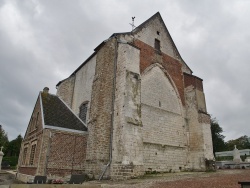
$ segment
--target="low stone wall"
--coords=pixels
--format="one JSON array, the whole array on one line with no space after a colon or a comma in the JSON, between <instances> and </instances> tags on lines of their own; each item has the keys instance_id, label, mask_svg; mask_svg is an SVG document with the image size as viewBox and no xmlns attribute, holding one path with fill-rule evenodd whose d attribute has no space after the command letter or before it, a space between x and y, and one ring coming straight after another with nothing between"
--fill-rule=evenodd
<instances>
[{"instance_id":1,"label":"low stone wall","mask_svg":"<svg viewBox=\"0 0 250 188\"><path fill-rule=\"evenodd\" d=\"M20 173L17 173L17 174L16 178L20 181L25 183L29 182L29 181L34 179L34 176Z\"/></svg>"}]
</instances>

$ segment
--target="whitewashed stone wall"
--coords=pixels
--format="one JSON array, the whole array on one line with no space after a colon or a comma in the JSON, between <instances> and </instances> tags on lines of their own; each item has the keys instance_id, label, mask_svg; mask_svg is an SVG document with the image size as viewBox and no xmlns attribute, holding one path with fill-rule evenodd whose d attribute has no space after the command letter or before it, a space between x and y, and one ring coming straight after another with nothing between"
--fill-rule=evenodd
<instances>
[{"instance_id":1,"label":"whitewashed stone wall","mask_svg":"<svg viewBox=\"0 0 250 188\"><path fill-rule=\"evenodd\" d=\"M175 147L160 145L161 144L144 143L144 165L145 171L152 172L150 171L167 172L177 172L184 169L187 162L186 153L186 148L184 147Z\"/></svg>"},{"instance_id":2,"label":"whitewashed stone wall","mask_svg":"<svg viewBox=\"0 0 250 188\"><path fill-rule=\"evenodd\" d=\"M199 110L203 112L207 112L206 107L205 96L203 92L198 90L196 90L197 101L197 105L198 109Z\"/></svg>"},{"instance_id":3,"label":"whitewashed stone wall","mask_svg":"<svg viewBox=\"0 0 250 188\"><path fill-rule=\"evenodd\" d=\"M160 21L159 17L155 17L155 19L151 20L142 30L135 34L135 38L136 38L153 47L154 47L155 39L157 39L160 41L161 47L161 51L166 54L167 54L172 57L177 58L177 57L175 54L173 46L171 42L170 37L166 31L164 24ZM156 33L159 32L159 34Z\"/></svg>"},{"instance_id":4,"label":"whitewashed stone wall","mask_svg":"<svg viewBox=\"0 0 250 188\"><path fill-rule=\"evenodd\" d=\"M198 107L201 106L205 107L205 104L202 104L202 100L204 103L203 97L200 98L201 92L196 89L192 86L190 86L185 89L186 100L187 106L187 129L189 137L189 145L188 162L189 168L194 169L205 170L205 159L209 159L210 160L214 159L213 154L212 145L212 141L210 125L210 117L206 114L205 114L198 112ZM206 113L206 109L204 109L205 111ZM199 93L198 95L196 94Z\"/></svg>"},{"instance_id":5,"label":"whitewashed stone wall","mask_svg":"<svg viewBox=\"0 0 250 188\"><path fill-rule=\"evenodd\" d=\"M164 24L158 15L157 17L156 17L148 22L148 25L147 23L143 29L138 32L137 33L135 29L136 34L133 36L137 39L138 39L151 46L154 47L155 42L155 38L156 39L160 41L160 51L176 59L180 60L183 66L182 67L183 72L185 72L191 74L191 71L179 56L175 49L171 40L171 36L170 35L166 29Z\"/></svg>"},{"instance_id":6,"label":"whitewashed stone wall","mask_svg":"<svg viewBox=\"0 0 250 188\"><path fill-rule=\"evenodd\" d=\"M211 124L207 123L203 123L201 124L203 133L204 141L204 148L205 154L204 152L205 158L206 158L210 160L213 160L214 159L213 150L212 138L211 131Z\"/></svg>"},{"instance_id":7,"label":"whitewashed stone wall","mask_svg":"<svg viewBox=\"0 0 250 188\"><path fill-rule=\"evenodd\" d=\"M140 50L128 44L118 43L117 71L116 78L115 110L114 124L113 131L112 170L111 175L114 179L119 179L119 176L122 179L133 176L141 175L144 173L143 164L143 145L142 136L141 117L140 84L139 62L140 58Z\"/></svg>"},{"instance_id":8,"label":"whitewashed stone wall","mask_svg":"<svg viewBox=\"0 0 250 188\"><path fill-rule=\"evenodd\" d=\"M91 101L91 98L92 86L95 74L96 60L96 56L95 56L92 58L78 71L77 72L75 76L75 82L73 96L72 106L72 110L78 115L79 113L79 109L80 105L84 102L89 102ZM88 112L89 112L90 103L88 105ZM88 118L88 113L87 114L87 120Z\"/></svg>"},{"instance_id":9,"label":"whitewashed stone wall","mask_svg":"<svg viewBox=\"0 0 250 188\"><path fill-rule=\"evenodd\" d=\"M187 143L185 125L184 118L182 114L182 106L178 94L169 79L159 66L152 66L142 76L141 92L142 112L143 135L144 149L144 160L145 170L149 169L163 171L168 171L171 169L176 171L183 168L186 163L186 147Z\"/></svg>"}]
</instances>

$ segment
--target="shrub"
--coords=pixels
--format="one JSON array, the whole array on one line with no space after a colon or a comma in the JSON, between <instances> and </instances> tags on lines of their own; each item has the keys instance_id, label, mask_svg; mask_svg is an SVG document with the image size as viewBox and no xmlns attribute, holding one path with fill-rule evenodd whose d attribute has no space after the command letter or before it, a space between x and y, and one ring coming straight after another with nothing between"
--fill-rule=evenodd
<instances>
[{"instance_id":1,"label":"shrub","mask_svg":"<svg viewBox=\"0 0 250 188\"><path fill-rule=\"evenodd\" d=\"M7 162L11 167L15 167L17 165L18 161L18 157L16 156L12 156L8 157L3 157L3 161Z\"/></svg>"}]
</instances>

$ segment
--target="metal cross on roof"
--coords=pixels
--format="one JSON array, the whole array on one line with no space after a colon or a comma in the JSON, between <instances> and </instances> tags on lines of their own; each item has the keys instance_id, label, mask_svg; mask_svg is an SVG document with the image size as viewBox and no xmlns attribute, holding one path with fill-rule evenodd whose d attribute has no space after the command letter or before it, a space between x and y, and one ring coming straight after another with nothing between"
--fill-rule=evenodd
<instances>
[{"instance_id":1,"label":"metal cross on roof","mask_svg":"<svg viewBox=\"0 0 250 188\"><path fill-rule=\"evenodd\" d=\"M132 32L136 26L134 25L134 21L135 17L132 17L132 23L129 24L132 26Z\"/></svg>"}]
</instances>

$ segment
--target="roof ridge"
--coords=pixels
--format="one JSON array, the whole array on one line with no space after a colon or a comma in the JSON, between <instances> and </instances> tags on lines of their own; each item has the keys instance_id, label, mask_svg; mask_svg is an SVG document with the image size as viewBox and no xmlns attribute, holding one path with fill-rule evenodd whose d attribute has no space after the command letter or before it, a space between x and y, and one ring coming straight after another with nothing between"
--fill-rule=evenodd
<instances>
[{"instance_id":1,"label":"roof ridge","mask_svg":"<svg viewBox=\"0 0 250 188\"><path fill-rule=\"evenodd\" d=\"M138 26L133 30L131 31L134 32L138 32L136 30L142 27L147 24L150 20L158 16L160 17L162 21L163 21L163 20L159 12L156 13L145 21Z\"/></svg>"},{"instance_id":2,"label":"roof ridge","mask_svg":"<svg viewBox=\"0 0 250 188\"><path fill-rule=\"evenodd\" d=\"M163 24L165 28L167 33L168 33L170 39L173 46L176 51L177 55L183 62L188 68L191 72L192 73L194 72L191 69L186 63L183 59L179 52L179 51L174 42L169 31L168 30L166 25L159 12L158 12L156 13L152 16L137 27L132 31L132 33L136 33L139 32L140 29L150 21L156 17L159 16L159 17Z\"/></svg>"}]
</instances>

